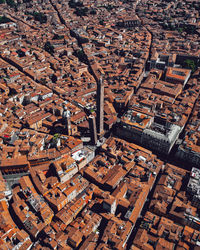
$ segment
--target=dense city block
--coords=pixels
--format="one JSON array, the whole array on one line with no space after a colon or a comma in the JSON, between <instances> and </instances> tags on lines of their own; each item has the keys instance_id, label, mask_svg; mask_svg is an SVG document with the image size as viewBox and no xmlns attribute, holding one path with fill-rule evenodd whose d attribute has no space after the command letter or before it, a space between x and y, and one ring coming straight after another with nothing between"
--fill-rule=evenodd
<instances>
[{"instance_id":1,"label":"dense city block","mask_svg":"<svg viewBox=\"0 0 200 250\"><path fill-rule=\"evenodd\" d=\"M200 249L200 55L200 0L54 0L0 0L0 249L21 250L60 249L100 250L117 249L138 250L179 250Z\"/></svg>"}]
</instances>

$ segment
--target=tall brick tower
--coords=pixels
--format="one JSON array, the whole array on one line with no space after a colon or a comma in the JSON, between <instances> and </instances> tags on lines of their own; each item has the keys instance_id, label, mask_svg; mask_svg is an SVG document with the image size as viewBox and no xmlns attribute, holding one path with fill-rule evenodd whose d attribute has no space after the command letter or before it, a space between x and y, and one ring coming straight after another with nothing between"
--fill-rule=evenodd
<instances>
[{"instance_id":1,"label":"tall brick tower","mask_svg":"<svg viewBox=\"0 0 200 250\"><path fill-rule=\"evenodd\" d=\"M99 80L97 82L97 115L96 122L97 132L100 137L103 135L104 129L104 84L102 76L101 76Z\"/></svg>"},{"instance_id":2,"label":"tall brick tower","mask_svg":"<svg viewBox=\"0 0 200 250\"><path fill-rule=\"evenodd\" d=\"M65 125L67 130L67 134L70 135L71 135L71 116L70 111L65 108L63 113L63 117L65 121L66 124Z\"/></svg>"},{"instance_id":3,"label":"tall brick tower","mask_svg":"<svg viewBox=\"0 0 200 250\"><path fill-rule=\"evenodd\" d=\"M96 123L95 116L91 115L89 117L89 122L90 130L91 140L92 144L96 145L97 143L97 136Z\"/></svg>"}]
</instances>

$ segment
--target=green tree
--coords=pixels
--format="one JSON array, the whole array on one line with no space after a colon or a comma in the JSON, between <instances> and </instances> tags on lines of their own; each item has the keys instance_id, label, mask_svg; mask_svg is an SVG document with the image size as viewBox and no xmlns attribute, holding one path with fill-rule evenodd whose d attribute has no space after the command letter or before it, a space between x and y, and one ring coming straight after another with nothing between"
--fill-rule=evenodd
<instances>
[{"instance_id":1,"label":"green tree","mask_svg":"<svg viewBox=\"0 0 200 250\"><path fill-rule=\"evenodd\" d=\"M54 134L53 138L56 139L60 138L60 134L59 133L55 133L57 134Z\"/></svg>"},{"instance_id":2,"label":"green tree","mask_svg":"<svg viewBox=\"0 0 200 250\"><path fill-rule=\"evenodd\" d=\"M191 69L192 70L192 74L196 69L196 65L194 61L190 59L185 60L184 62L186 65L186 67Z\"/></svg>"},{"instance_id":3,"label":"green tree","mask_svg":"<svg viewBox=\"0 0 200 250\"><path fill-rule=\"evenodd\" d=\"M183 32L183 28L178 28L178 32L181 33Z\"/></svg>"}]
</instances>

